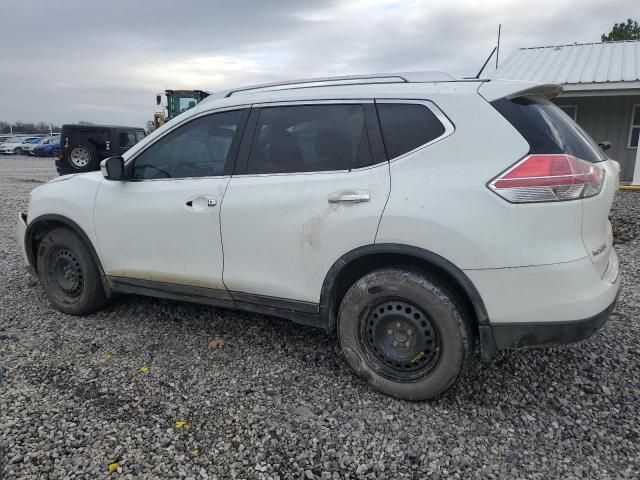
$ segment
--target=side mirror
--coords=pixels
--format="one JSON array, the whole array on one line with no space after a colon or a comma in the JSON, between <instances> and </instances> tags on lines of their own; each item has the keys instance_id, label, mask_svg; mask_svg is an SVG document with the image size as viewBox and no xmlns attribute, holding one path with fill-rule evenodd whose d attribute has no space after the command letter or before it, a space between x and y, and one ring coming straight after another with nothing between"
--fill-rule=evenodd
<instances>
[{"instance_id":1,"label":"side mirror","mask_svg":"<svg viewBox=\"0 0 640 480\"><path fill-rule=\"evenodd\" d=\"M156 96L156 102L158 106L161 104L161 96L162 95L158 94Z\"/></svg>"},{"instance_id":2,"label":"side mirror","mask_svg":"<svg viewBox=\"0 0 640 480\"><path fill-rule=\"evenodd\" d=\"M603 141L603 142L598 143L599 147L604 151L606 151L610 149L612 145L611 144L611 143L607 141Z\"/></svg>"},{"instance_id":3,"label":"side mirror","mask_svg":"<svg viewBox=\"0 0 640 480\"><path fill-rule=\"evenodd\" d=\"M115 156L106 159L102 161L100 165L101 171L104 177L109 180L116 180L121 181L125 179L124 170L124 159L120 156Z\"/></svg>"}]
</instances>

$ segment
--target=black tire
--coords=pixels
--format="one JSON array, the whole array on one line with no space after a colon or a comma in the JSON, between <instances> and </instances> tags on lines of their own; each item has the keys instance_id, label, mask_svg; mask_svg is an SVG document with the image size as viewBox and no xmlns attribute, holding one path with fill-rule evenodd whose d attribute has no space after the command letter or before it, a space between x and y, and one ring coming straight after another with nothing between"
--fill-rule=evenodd
<instances>
[{"instance_id":1,"label":"black tire","mask_svg":"<svg viewBox=\"0 0 640 480\"><path fill-rule=\"evenodd\" d=\"M20 147L16 147L14 150L14 154L17 155L21 155L22 153L22 148Z\"/></svg>"},{"instance_id":2,"label":"black tire","mask_svg":"<svg viewBox=\"0 0 640 480\"><path fill-rule=\"evenodd\" d=\"M95 146L87 141L79 141L72 144L67 148L65 150L65 159L68 166L75 172L82 172L95 171L99 169L100 160Z\"/></svg>"},{"instance_id":3,"label":"black tire","mask_svg":"<svg viewBox=\"0 0 640 480\"><path fill-rule=\"evenodd\" d=\"M38 274L46 295L55 308L64 313L72 315L84 315L103 308L107 302L98 269L87 247L79 236L69 229L62 227L51 230L46 234L38 246L37 253L37 262Z\"/></svg>"},{"instance_id":4,"label":"black tire","mask_svg":"<svg viewBox=\"0 0 640 480\"><path fill-rule=\"evenodd\" d=\"M54 149L51 154L50 156L53 157L57 157L58 155L59 150L58 149Z\"/></svg>"},{"instance_id":5,"label":"black tire","mask_svg":"<svg viewBox=\"0 0 640 480\"><path fill-rule=\"evenodd\" d=\"M338 316L338 335L345 358L358 377L383 393L397 398L414 401L432 399L451 388L470 364L473 354L473 342L466 311L447 290L441 282L416 271L394 268L388 268L369 273L353 284L342 300Z\"/></svg>"}]
</instances>

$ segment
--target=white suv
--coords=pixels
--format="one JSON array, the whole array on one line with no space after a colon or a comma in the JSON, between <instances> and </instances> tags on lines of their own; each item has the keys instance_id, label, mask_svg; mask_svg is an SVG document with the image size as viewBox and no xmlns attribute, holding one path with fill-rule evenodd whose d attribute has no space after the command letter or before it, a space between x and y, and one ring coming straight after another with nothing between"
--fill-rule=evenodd
<instances>
[{"instance_id":1,"label":"white suv","mask_svg":"<svg viewBox=\"0 0 640 480\"><path fill-rule=\"evenodd\" d=\"M332 78L244 88L214 94L141 141L122 156L102 161L102 172L61 176L33 190L28 215L20 214L18 226L26 262L36 271L51 303L62 312L81 316L104 306L113 293L131 293L197 302L279 316L337 333L346 359L358 376L384 393L411 400L432 398L450 388L472 360L476 343L485 361L499 350L574 342L590 336L602 326L614 306L620 282L608 215L616 189L619 169L578 126L547 99L561 91L559 86L506 81L456 80L446 75L424 73Z\"/></svg>"}]
</instances>

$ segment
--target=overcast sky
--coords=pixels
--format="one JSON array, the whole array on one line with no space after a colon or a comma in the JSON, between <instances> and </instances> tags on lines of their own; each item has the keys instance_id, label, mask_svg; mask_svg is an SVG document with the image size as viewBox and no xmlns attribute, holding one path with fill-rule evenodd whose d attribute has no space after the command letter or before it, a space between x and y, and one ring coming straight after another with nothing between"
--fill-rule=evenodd
<instances>
[{"instance_id":1,"label":"overcast sky","mask_svg":"<svg viewBox=\"0 0 640 480\"><path fill-rule=\"evenodd\" d=\"M601 33L608 32L613 24L637 13L637 0L484 0L480 1L462 0L317 0L301 1L127 0L0 1L0 120L66 123L82 120L142 126L154 116L156 92L169 88L214 90L268 81L330 75L417 70L439 70L462 76L475 75L495 44L498 24L502 23L501 59L520 47L599 41Z\"/></svg>"}]
</instances>

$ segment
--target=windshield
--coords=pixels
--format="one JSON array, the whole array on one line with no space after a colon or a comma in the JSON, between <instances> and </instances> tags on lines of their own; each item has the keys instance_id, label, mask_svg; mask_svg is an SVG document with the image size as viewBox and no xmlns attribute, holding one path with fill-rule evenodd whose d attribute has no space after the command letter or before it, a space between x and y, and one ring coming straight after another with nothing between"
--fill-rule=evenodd
<instances>
[{"instance_id":1,"label":"windshield","mask_svg":"<svg viewBox=\"0 0 640 480\"><path fill-rule=\"evenodd\" d=\"M24 137L21 137L16 136L9 138L7 141L7 143L21 143L24 139Z\"/></svg>"},{"instance_id":2,"label":"windshield","mask_svg":"<svg viewBox=\"0 0 640 480\"><path fill-rule=\"evenodd\" d=\"M168 97L168 105L167 107L169 115L169 118L173 118L181 113L182 113L195 106L198 102L197 98L192 94L175 94Z\"/></svg>"}]
</instances>

